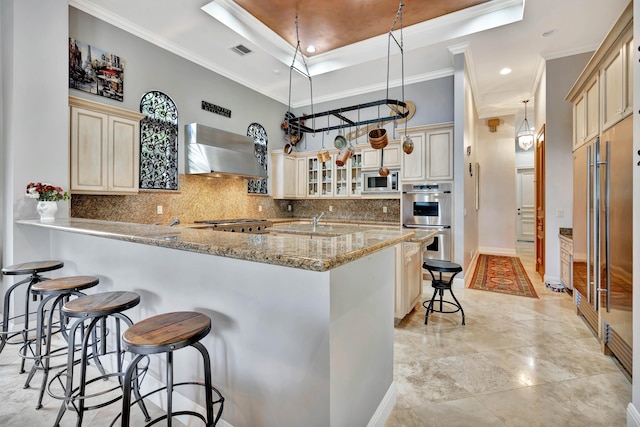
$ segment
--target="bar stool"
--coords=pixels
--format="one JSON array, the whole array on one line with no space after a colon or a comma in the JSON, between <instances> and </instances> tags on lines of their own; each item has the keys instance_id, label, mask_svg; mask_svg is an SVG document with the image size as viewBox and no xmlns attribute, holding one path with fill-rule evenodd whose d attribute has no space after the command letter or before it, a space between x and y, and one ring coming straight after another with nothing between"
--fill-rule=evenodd
<instances>
[{"instance_id":1,"label":"bar stool","mask_svg":"<svg viewBox=\"0 0 640 427\"><path fill-rule=\"evenodd\" d=\"M454 313L460 311L462 315L462 325L465 325L465 315L461 305L455 296L452 289L452 283L456 275L462 271L462 267L458 264L442 260L428 259L423 262L423 268L428 270L432 278L432 285L434 292L430 301L423 302L423 306L427 309L425 316L425 324L428 324L428 317L431 312L448 313ZM443 295L445 290L449 290L455 302L452 302L443 300ZM453 273L448 282L442 279L442 273ZM456 308L455 310L444 310L443 304L448 304ZM439 309L434 309L434 303L438 294L439 296ZM435 277L434 271L440 274L437 280Z\"/></svg>"},{"instance_id":2,"label":"bar stool","mask_svg":"<svg viewBox=\"0 0 640 427\"><path fill-rule=\"evenodd\" d=\"M0 353L3 350L6 344L23 344L28 341L29 328L30 300L31 287L35 284L49 279L40 275L40 273L59 269L64 266L64 262L55 260L48 260L46 261L39 261L29 262L12 265L2 268L2 275L28 275L30 276L16 283L9 288L4 295L2 330L0 333ZM13 317L9 317L11 298L15 290L20 286L28 283L25 292L25 305L24 312ZM9 321L19 318L24 318L24 326L19 330L9 331ZM9 340L21 334L23 340L15 342L10 342ZM20 373L24 373L25 361L24 358L21 363Z\"/></svg>"},{"instance_id":3,"label":"bar stool","mask_svg":"<svg viewBox=\"0 0 640 427\"><path fill-rule=\"evenodd\" d=\"M118 393L114 396L114 391L122 388L123 368L122 370L124 352L121 345L120 337L121 321L129 327L134 323L122 312L138 305L140 301L140 295L133 292L113 291L83 296L65 303L61 309L64 316L77 319L70 328L68 334L69 338L67 364L65 369L57 373L49 382L47 390L50 396L63 400L54 426L58 426L67 409L74 409L77 414L77 426L81 426L84 412L104 407L121 399L122 395ZM116 366L115 372L106 373L98 357L107 355L106 336L106 321L108 317L115 318L116 350L110 353L115 354ZM115 376L118 380L117 385L104 387L100 390L90 395L86 394L87 386L97 381L107 380ZM90 360L94 362L101 371L101 375L87 380L87 365ZM95 332L99 321L101 325L99 339L101 346L100 352L96 350L95 340L91 343L91 338L96 336ZM64 397L51 391L52 385L57 382L64 389ZM104 395L107 400L90 406L86 404L85 400L97 398ZM140 407L147 421L151 418L142 400L138 398ZM82 341L77 350L75 340L79 328L81 332ZM79 380L74 385L74 367L79 364ZM139 390L137 378L134 382L134 394L139 398ZM80 359L76 360L74 354L76 350L80 351ZM89 353L90 346L95 350L90 355ZM84 321L90 321L87 326ZM61 380L66 375L66 381Z\"/></svg>"},{"instance_id":4,"label":"bar stool","mask_svg":"<svg viewBox=\"0 0 640 427\"><path fill-rule=\"evenodd\" d=\"M56 308L61 309L62 303L72 296L84 296L82 291L98 285L99 279L94 276L70 276L45 281L34 284L31 289L32 295L42 297L37 310L36 336L35 340L31 340L22 346L18 354L24 359L33 359L34 363L25 382L24 388L29 388L31 381L37 370L41 369L44 373L36 409L41 409L42 401L46 387L49 372L51 368L50 361L53 356L63 356L67 349L66 323L61 313L58 323L58 330L54 332L54 315ZM55 333L63 333L65 345L52 350L52 340ZM27 350L31 351L32 357L27 354ZM48 320L44 321L48 311ZM65 366L61 365L53 368Z\"/></svg>"},{"instance_id":5,"label":"bar stool","mask_svg":"<svg viewBox=\"0 0 640 427\"><path fill-rule=\"evenodd\" d=\"M211 321L209 317L197 312L172 312L145 319L135 324L125 331L122 338L124 349L136 355L132 360L125 374L122 407L122 419L121 426L126 427L130 426L130 415L132 378L141 359L149 355L162 353L166 353L166 386L145 394L142 398L166 390L167 396L167 413L149 422L147 427L167 418L167 426L171 427L173 416L188 415L196 417L203 421L208 426L215 426L219 420L223 411L224 399L220 393L212 384L210 359L208 351L199 341L209 334L211 327ZM200 382L184 382L174 384L173 371L173 352L188 346L196 348L201 354L204 366L204 384ZM173 411L172 393L175 387L183 385L195 385L204 387L206 396L206 419L202 414L192 411ZM214 416L214 406L218 404L219 408ZM212 397L215 391L217 400ZM117 421L118 415L111 425Z\"/></svg>"}]
</instances>

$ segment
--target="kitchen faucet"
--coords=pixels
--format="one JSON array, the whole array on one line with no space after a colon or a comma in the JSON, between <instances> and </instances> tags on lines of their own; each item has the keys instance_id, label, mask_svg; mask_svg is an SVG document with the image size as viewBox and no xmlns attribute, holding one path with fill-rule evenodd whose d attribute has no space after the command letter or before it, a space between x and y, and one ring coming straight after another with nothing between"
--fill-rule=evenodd
<instances>
[{"instance_id":1,"label":"kitchen faucet","mask_svg":"<svg viewBox=\"0 0 640 427\"><path fill-rule=\"evenodd\" d=\"M167 225L170 227L172 227L176 225L180 224L180 222L179 218L175 217L177 218L175 218Z\"/></svg>"},{"instance_id":2,"label":"kitchen faucet","mask_svg":"<svg viewBox=\"0 0 640 427\"><path fill-rule=\"evenodd\" d=\"M316 229L316 227L319 221L324 214L326 212L321 212L317 217L313 217L312 222L313 220L313 231L317 230Z\"/></svg>"}]
</instances>

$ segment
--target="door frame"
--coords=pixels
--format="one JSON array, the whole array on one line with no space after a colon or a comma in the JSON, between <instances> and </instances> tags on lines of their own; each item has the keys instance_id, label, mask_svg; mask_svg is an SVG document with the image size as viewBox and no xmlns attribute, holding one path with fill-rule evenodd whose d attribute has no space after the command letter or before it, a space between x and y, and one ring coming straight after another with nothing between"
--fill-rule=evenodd
<instances>
[{"instance_id":1,"label":"door frame","mask_svg":"<svg viewBox=\"0 0 640 427\"><path fill-rule=\"evenodd\" d=\"M535 270L539 273L540 277L544 277L545 267L545 232L546 228L545 221L545 139L546 134L545 124L543 124L535 140L534 166L535 208L536 217L535 250Z\"/></svg>"}]
</instances>

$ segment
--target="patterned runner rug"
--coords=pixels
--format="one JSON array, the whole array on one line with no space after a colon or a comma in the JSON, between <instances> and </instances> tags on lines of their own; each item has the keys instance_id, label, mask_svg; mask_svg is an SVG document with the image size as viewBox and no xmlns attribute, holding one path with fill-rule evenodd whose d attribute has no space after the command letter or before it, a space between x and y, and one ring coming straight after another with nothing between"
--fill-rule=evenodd
<instances>
[{"instance_id":1,"label":"patterned runner rug","mask_svg":"<svg viewBox=\"0 0 640 427\"><path fill-rule=\"evenodd\" d=\"M537 294L519 258L515 257L480 254L477 261L475 269L469 288L474 289L490 291L505 294L538 298Z\"/></svg>"}]
</instances>

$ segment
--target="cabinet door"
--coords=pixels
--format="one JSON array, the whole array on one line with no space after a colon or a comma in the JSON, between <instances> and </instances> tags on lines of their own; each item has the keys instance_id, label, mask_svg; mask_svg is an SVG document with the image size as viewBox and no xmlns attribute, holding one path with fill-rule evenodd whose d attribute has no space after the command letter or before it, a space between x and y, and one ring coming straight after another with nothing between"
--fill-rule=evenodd
<instances>
[{"instance_id":1,"label":"cabinet door","mask_svg":"<svg viewBox=\"0 0 640 427\"><path fill-rule=\"evenodd\" d=\"M389 143L389 145L382 150L383 154L383 165L388 168L392 168L396 169L400 167L401 163L401 149L399 143Z\"/></svg>"},{"instance_id":2,"label":"cabinet door","mask_svg":"<svg viewBox=\"0 0 640 427\"><path fill-rule=\"evenodd\" d=\"M634 50L633 45L633 39L626 42L623 48L624 50L624 65L625 71L623 83L624 89L623 116L626 116L632 113L633 107L633 68L634 64L633 57Z\"/></svg>"},{"instance_id":3,"label":"cabinet door","mask_svg":"<svg viewBox=\"0 0 640 427\"><path fill-rule=\"evenodd\" d=\"M139 122L119 117L109 116L109 148L110 152L108 158L109 181L108 190L118 192L137 192L139 184L139 149L138 145L139 127Z\"/></svg>"},{"instance_id":4,"label":"cabinet door","mask_svg":"<svg viewBox=\"0 0 640 427\"><path fill-rule=\"evenodd\" d=\"M603 130L618 122L622 118L624 94L623 91L623 60L622 49L614 52L604 66L601 73L602 97Z\"/></svg>"},{"instance_id":5,"label":"cabinet door","mask_svg":"<svg viewBox=\"0 0 640 427\"><path fill-rule=\"evenodd\" d=\"M108 171L107 167L108 147L108 130L109 122L108 115L76 107L71 107L71 191L100 191L108 188Z\"/></svg>"},{"instance_id":6,"label":"cabinet door","mask_svg":"<svg viewBox=\"0 0 640 427\"><path fill-rule=\"evenodd\" d=\"M319 167L321 180L319 192L321 197L332 197L334 193L333 191L334 179L334 161L335 155L331 155L329 160L325 162L320 162Z\"/></svg>"},{"instance_id":7,"label":"cabinet door","mask_svg":"<svg viewBox=\"0 0 640 427\"><path fill-rule=\"evenodd\" d=\"M585 116L586 120L585 124L586 132L585 140L589 140L597 135L599 131L599 87L596 79L594 79L586 92L586 114Z\"/></svg>"},{"instance_id":8,"label":"cabinet door","mask_svg":"<svg viewBox=\"0 0 640 427\"><path fill-rule=\"evenodd\" d=\"M407 154L403 152L401 159L401 182L418 182L426 180L425 153L425 146L426 142L424 133L414 133L409 135L414 144L414 148L412 154Z\"/></svg>"},{"instance_id":9,"label":"cabinet door","mask_svg":"<svg viewBox=\"0 0 640 427\"><path fill-rule=\"evenodd\" d=\"M427 142L426 145L427 149L426 156L427 170L426 180L453 180L453 129L447 130L442 130L427 132L426 137Z\"/></svg>"},{"instance_id":10,"label":"cabinet door","mask_svg":"<svg viewBox=\"0 0 640 427\"><path fill-rule=\"evenodd\" d=\"M307 188L306 197L317 197L319 194L319 182L322 178L321 177L321 172L319 169L319 162L317 157L315 155L311 157L307 157L306 176L307 174Z\"/></svg>"},{"instance_id":11,"label":"cabinet door","mask_svg":"<svg viewBox=\"0 0 640 427\"><path fill-rule=\"evenodd\" d=\"M585 107L586 103L586 99L583 95L578 102L574 106L574 150L580 146L585 142L586 134L586 111Z\"/></svg>"},{"instance_id":12,"label":"cabinet door","mask_svg":"<svg viewBox=\"0 0 640 427\"><path fill-rule=\"evenodd\" d=\"M362 158L362 169L369 170L373 169L377 169L376 170L380 168L380 151L372 148L362 148L361 152Z\"/></svg>"},{"instance_id":13,"label":"cabinet door","mask_svg":"<svg viewBox=\"0 0 640 427\"><path fill-rule=\"evenodd\" d=\"M287 175L289 172L286 163L287 156L281 151L271 152L271 173L270 177L271 187L271 194L274 199L281 199L286 198L285 189L287 179L296 179L295 175L290 177Z\"/></svg>"},{"instance_id":14,"label":"cabinet door","mask_svg":"<svg viewBox=\"0 0 640 427\"><path fill-rule=\"evenodd\" d=\"M362 193L362 156L361 152L356 152L350 160L350 190L349 195L359 197Z\"/></svg>"},{"instance_id":15,"label":"cabinet door","mask_svg":"<svg viewBox=\"0 0 640 427\"><path fill-rule=\"evenodd\" d=\"M283 194L285 198L291 198L296 196L296 183L297 175L296 166L297 166L295 158L290 156L285 156L283 160L283 166L284 170L283 177Z\"/></svg>"},{"instance_id":16,"label":"cabinet door","mask_svg":"<svg viewBox=\"0 0 640 427\"><path fill-rule=\"evenodd\" d=\"M307 173L306 169L307 165L307 160L303 157L301 158L296 158L296 183L295 194L296 198L303 198L306 196L307 182Z\"/></svg>"}]
</instances>

